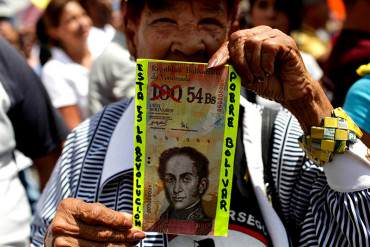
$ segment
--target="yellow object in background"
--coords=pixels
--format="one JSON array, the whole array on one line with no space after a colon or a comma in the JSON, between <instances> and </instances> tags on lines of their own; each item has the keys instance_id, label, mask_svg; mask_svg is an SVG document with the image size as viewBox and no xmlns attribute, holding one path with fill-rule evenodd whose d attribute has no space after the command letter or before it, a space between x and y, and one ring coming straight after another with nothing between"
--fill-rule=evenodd
<instances>
[{"instance_id":1,"label":"yellow object in background","mask_svg":"<svg viewBox=\"0 0 370 247\"><path fill-rule=\"evenodd\" d=\"M356 71L358 75L363 76L368 75L366 74L370 74L370 62L369 64L360 66Z\"/></svg>"},{"instance_id":2,"label":"yellow object in background","mask_svg":"<svg viewBox=\"0 0 370 247\"><path fill-rule=\"evenodd\" d=\"M47 6L49 4L50 0L31 0L31 3L35 6L41 10L44 10Z\"/></svg>"}]
</instances>

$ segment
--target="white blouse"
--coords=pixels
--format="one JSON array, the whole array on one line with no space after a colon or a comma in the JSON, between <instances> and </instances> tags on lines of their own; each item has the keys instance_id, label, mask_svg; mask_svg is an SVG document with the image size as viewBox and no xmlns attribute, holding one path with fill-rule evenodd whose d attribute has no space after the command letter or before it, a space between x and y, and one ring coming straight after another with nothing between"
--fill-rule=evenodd
<instances>
[{"instance_id":1,"label":"white blouse","mask_svg":"<svg viewBox=\"0 0 370 247\"><path fill-rule=\"evenodd\" d=\"M59 108L74 105L79 105L82 120L88 118L88 103L87 99L89 80L89 69L75 62L60 48L52 48L52 58L44 66L42 70L42 80L47 90L53 105L55 108ZM93 51L91 51L93 59L95 57Z\"/></svg>"}]
</instances>

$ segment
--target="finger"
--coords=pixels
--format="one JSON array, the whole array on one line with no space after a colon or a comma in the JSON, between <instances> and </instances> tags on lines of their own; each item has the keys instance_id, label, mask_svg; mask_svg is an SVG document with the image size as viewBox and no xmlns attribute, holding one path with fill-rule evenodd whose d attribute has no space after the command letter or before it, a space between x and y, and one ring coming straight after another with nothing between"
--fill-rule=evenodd
<instances>
[{"instance_id":1,"label":"finger","mask_svg":"<svg viewBox=\"0 0 370 247\"><path fill-rule=\"evenodd\" d=\"M255 27L248 29L240 30L232 34L230 39L234 38L232 36L236 34L244 36L249 36L249 37L258 35L262 33L264 33L268 31L272 30L272 28L268 26L262 25L260 26Z\"/></svg>"},{"instance_id":2,"label":"finger","mask_svg":"<svg viewBox=\"0 0 370 247\"><path fill-rule=\"evenodd\" d=\"M264 45L269 46L278 51L276 54L277 59L280 63L284 64L288 63L292 63L293 64L288 64L289 66L294 65L298 61L296 60L301 60L300 54L298 49L294 41L290 36L284 35L279 35L279 31L281 34L282 32L278 30L274 30L277 34L272 38L268 40L268 42Z\"/></svg>"},{"instance_id":3,"label":"finger","mask_svg":"<svg viewBox=\"0 0 370 247\"><path fill-rule=\"evenodd\" d=\"M116 231L100 226L94 226L92 227L88 225L82 225L84 224L80 225L80 230L77 236L87 240L101 242L113 242L111 243L120 242L126 242L139 241L145 238L145 233L139 230L135 229L131 229L124 231Z\"/></svg>"},{"instance_id":4,"label":"finger","mask_svg":"<svg viewBox=\"0 0 370 247\"><path fill-rule=\"evenodd\" d=\"M244 81L248 82L252 82L254 79L253 73L251 73L250 65L248 62L249 57L254 56L248 52L253 52L253 50L246 50L245 47L246 42L249 42L255 36L266 32L272 29L266 26L260 26L255 28L238 31L232 34L230 38L229 44L230 60L235 67L239 75L241 75Z\"/></svg>"},{"instance_id":5,"label":"finger","mask_svg":"<svg viewBox=\"0 0 370 247\"><path fill-rule=\"evenodd\" d=\"M132 227L132 216L129 214L115 211L106 207L99 203L95 203L91 204L85 204L80 208L78 216L80 219L86 223L91 224L103 225L118 229L128 229Z\"/></svg>"},{"instance_id":6,"label":"finger","mask_svg":"<svg viewBox=\"0 0 370 247\"><path fill-rule=\"evenodd\" d=\"M66 235L91 241L102 242L113 242L111 243L129 241L127 242L135 241L139 241L145 238L145 233L139 230L135 229L124 230L120 231L109 228L104 226L100 226L90 225L80 222L75 226L66 228L54 222L51 226L51 231L54 236L62 235Z\"/></svg>"},{"instance_id":7,"label":"finger","mask_svg":"<svg viewBox=\"0 0 370 247\"><path fill-rule=\"evenodd\" d=\"M267 32L265 37L259 39L262 40L261 53L261 60L260 58L261 67L267 77L269 77L274 74L275 70L275 65L276 57L279 51L279 47L276 45L275 40L277 36L278 36L280 31L275 29L273 29L268 32Z\"/></svg>"},{"instance_id":8,"label":"finger","mask_svg":"<svg viewBox=\"0 0 370 247\"><path fill-rule=\"evenodd\" d=\"M67 201L63 200L60 206L62 210L66 211L67 213L71 214L78 219L88 224L93 225L101 225L116 229L128 229L132 227L132 217L130 214L118 212L110 209L99 203L86 203L82 201L76 199L73 201Z\"/></svg>"},{"instance_id":9,"label":"finger","mask_svg":"<svg viewBox=\"0 0 370 247\"><path fill-rule=\"evenodd\" d=\"M253 81L253 75L252 75L245 57L245 52L244 48L245 36L240 36L237 38L233 38L229 43L228 47L230 56L230 60L232 64L235 68L237 72L243 79L242 81L248 83Z\"/></svg>"},{"instance_id":10,"label":"finger","mask_svg":"<svg viewBox=\"0 0 370 247\"><path fill-rule=\"evenodd\" d=\"M224 42L223 44L215 53L211 58L208 63L208 69L224 65L226 64L229 58L228 43L229 42Z\"/></svg>"},{"instance_id":11,"label":"finger","mask_svg":"<svg viewBox=\"0 0 370 247\"><path fill-rule=\"evenodd\" d=\"M251 71L250 71L253 75L255 81L259 82L260 81L264 81L265 75L265 74L261 67L261 59L262 41L254 39L250 39L245 42L245 48L244 46L246 56L246 60L249 67Z\"/></svg>"},{"instance_id":12,"label":"finger","mask_svg":"<svg viewBox=\"0 0 370 247\"><path fill-rule=\"evenodd\" d=\"M215 53L211 58L208 63L208 68L211 68L221 66L226 64L229 59L229 57L228 42L225 42ZM233 40L237 39L241 36L252 36L271 29L270 27L266 26L259 26L251 29L241 30L236 32L232 34L230 39Z\"/></svg>"},{"instance_id":13,"label":"finger","mask_svg":"<svg viewBox=\"0 0 370 247\"><path fill-rule=\"evenodd\" d=\"M278 50L274 45L269 42L264 42L261 49L261 67L262 69L265 73L266 77L268 77L272 76L275 72L275 59L277 55L278 51Z\"/></svg>"},{"instance_id":14,"label":"finger","mask_svg":"<svg viewBox=\"0 0 370 247\"><path fill-rule=\"evenodd\" d=\"M277 51L274 53L275 50L271 50L271 52L266 52L265 48L267 43L275 38L277 34L273 28L264 32L254 36L247 40L245 47L246 51L246 55L249 66L252 70L255 78L259 81L263 81L272 74L274 68L274 64ZM267 68L265 69L264 67L267 62Z\"/></svg>"},{"instance_id":15,"label":"finger","mask_svg":"<svg viewBox=\"0 0 370 247\"><path fill-rule=\"evenodd\" d=\"M247 89L248 89L254 92L258 95L271 100L278 102L282 102L284 96L283 93L283 89L282 85L279 80L276 77L272 76L263 81L264 82L254 82L247 84Z\"/></svg>"},{"instance_id":16,"label":"finger","mask_svg":"<svg viewBox=\"0 0 370 247\"><path fill-rule=\"evenodd\" d=\"M97 242L81 239L77 239L72 237L64 236L59 236L55 238L54 243L54 247L63 247L67 246L72 247L78 246L79 247L129 247L134 246L140 241L134 242L126 242L128 243L120 242L122 243Z\"/></svg>"}]
</instances>

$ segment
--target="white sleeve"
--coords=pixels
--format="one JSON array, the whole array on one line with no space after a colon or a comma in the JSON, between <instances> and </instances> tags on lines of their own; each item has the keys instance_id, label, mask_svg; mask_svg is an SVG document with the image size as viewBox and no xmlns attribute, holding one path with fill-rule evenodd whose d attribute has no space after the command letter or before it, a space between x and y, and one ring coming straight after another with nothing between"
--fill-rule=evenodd
<instances>
[{"instance_id":1,"label":"white sleeve","mask_svg":"<svg viewBox=\"0 0 370 247\"><path fill-rule=\"evenodd\" d=\"M64 71L63 69L64 65L56 61L49 61L44 67L42 71L42 81L46 88L51 100L54 107L58 108L66 106L75 105L79 102L76 94L72 86L68 80L63 73Z\"/></svg>"},{"instance_id":2,"label":"white sleeve","mask_svg":"<svg viewBox=\"0 0 370 247\"><path fill-rule=\"evenodd\" d=\"M334 190L340 192L353 192L362 190L370 188L370 162L367 157L367 149L366 145L359 141L349 148L351 149L343 154L336 154L333 161L325 165L324 169L328 184Z\"/></svg>"}]
</instances>

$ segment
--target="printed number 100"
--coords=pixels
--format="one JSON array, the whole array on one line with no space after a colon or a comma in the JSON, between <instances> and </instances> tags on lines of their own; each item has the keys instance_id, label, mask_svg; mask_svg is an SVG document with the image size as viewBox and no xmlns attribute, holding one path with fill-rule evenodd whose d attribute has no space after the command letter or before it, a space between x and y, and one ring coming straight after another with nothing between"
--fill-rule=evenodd
<instances>
[{"instance_id":1,"label":"printed number 100","mask_svg":"<svg viewBox=\"0 0 370 247\"><path fill-rule=\"evenodd\" d=\"M153 95L151 99L151 100L155 101L156 100L166 100L171 99L175 101L176 102L181 103L181 102L183 95L183 89L178 85L171 88L167 85L166 86L165 84L160 86L156 85L152 85L153 87ZM202 88L191 87L187 87L186 90L186 100L188 103L209 104L215 104L216 102L216 97L209 93L204 93Z\"/></svg>"}]
</instances>

